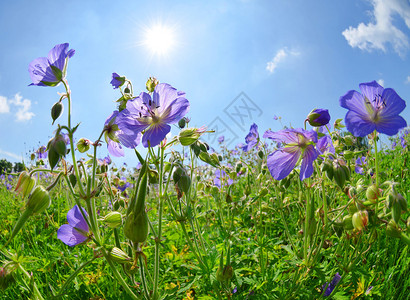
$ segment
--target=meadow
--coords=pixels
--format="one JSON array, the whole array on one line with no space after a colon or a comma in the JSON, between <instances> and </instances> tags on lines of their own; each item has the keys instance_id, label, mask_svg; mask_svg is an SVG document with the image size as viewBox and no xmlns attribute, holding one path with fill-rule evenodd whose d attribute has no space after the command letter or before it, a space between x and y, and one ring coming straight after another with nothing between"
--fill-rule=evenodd
<instances>
[{"instance_id":1,"label":"meadow","mask_svg":"<svg viewBox=\"0 0 410 300\"><path fill-rule=\"evenodd\" d=\"M252 124L244 143L233 148L226 146L223 137L219 137L219 145L213 149L200 138L204 135L213 134L211 129L190 127L186 116L190 106L185 94L154 78L148 78L145 92L134 94L131 81L113 72L111 85L119 91L118 108L108 117L100 136L94 141L84 138L74 139L77 126L71 125L71 93L65 73L68 61L74 54L66 43L51 49L48 59L34 60L29 69L33 85L64 86L65 92L51 109L52 122L60 122L50 142L33 153L25 170L18 174L3 174L0 178L0 299L365 299L407 299L410 288L410 217L407 206L410 190L408 168L410 135L405 121L399 115L406 103L391 89L385 89L375 82L361 84L362 94L352 90L340 98L341 105L349 110L344 120L337 119L331 124L327 109L315 109L300 123L301 128L285 128L275 133ZM124 147L134 149L139 166L115 165L109 156L100 159L97 149L107 146L111 156L121 156ZM165 138L170 129L169 123L178 128L179 134L170 139ZM87 153L88 159L77 159L78 153ZM390 137L382 143L381 135ZM147 155L141 155L143 147Z\"/></svg>"}]
</instances>

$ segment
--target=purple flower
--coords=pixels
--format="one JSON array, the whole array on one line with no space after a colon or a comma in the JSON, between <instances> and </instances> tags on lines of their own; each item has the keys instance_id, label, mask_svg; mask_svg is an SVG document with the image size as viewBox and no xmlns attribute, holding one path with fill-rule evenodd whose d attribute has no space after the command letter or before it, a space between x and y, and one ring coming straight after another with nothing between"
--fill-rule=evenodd
<instances>
[{"instance_id":1,"label":"purple flower","mask_svg":"<svg viewBox=\"0 0 410 300\"><path fill-rule=\"evenodd\" d=\"M98 163L101 165L108 166L110 164L111 164L112 161L109 155L108 155L102 159L98 159Z\"/></svg>"},{"instance_id":2,"label":"purple flower","mask_svg":"<svg viewBox=\"0 0 410 300\"><path fill-rule=\"evenodd\" d=\"M395 149L397 145L396 141L393 141L392 144L392 150L394 150Z\"/></svg>"},{"instance_id":3,"label":"purple flower","mask_svg":"<svg viewBox=\"0 0 410 300\"><path fill-rule=\"evenodd\" d=\"M125 77L123 77L116 73L112 73L112 79L110 83L112 85L114 89L117 89L122 86L125 82Z\"/></svg>"},{"instance_id":4,"label":"purple flower","mask_svg":"<svg viewBox=\"0 0 410 300\"><path fill-rule=\"evenodd\" d=\"M362 175L364 174L364 170L363 168L366 164L366 157L362 156L364 157L360 157L356 160L355 165L355 172L358 174Z\"/></svg>"},{"instance_id":5,"label":"purple flower","mask_svg":"<svg viewBox=\"0 0 410 300\"><path fill-rule=\"evenodd\" d=\"M177 123L188 111L190 106L188 101L185 97L185 93L177 90L168 84L164 83L160 83L155 88L152 99L150 94L143 92L137 97L127 102L126 110L124 109L118 119L119 128L127 135L131 133L138 133L144 131L142 139L142 144L146 147L150 146L153 147L159 144L171 130L170 124Z\"/></svg>"},{"instance_id":6,"label":"purple flower","mask_svg":"<svg viewBox=\"0 0 410 300\"><path fill-rule=\"evenodd\" d=\"M47 151L45 146L40 146L42 147L38 147L40 148L36 151L38 159L46 159L47 157Z\"/></svg>"},{"instance_id":7,"label":"purple flower","mask_svg":"<svg viewBox=\"0 0 410 300\"><path fill-rule=\"evenodd\" d=\"M406 148L407 144L406 140L405 140L404 136L401 136L400 139L401 145L403 149Z\"/></svg>"},{"instance_id":8,"label":"purple flower","mask_svg":"<svg viewBox=\"0 0 410 300\"><path fill-rule=\"evenodd\" d=\"M228 176L224 170L220 171L222 170L218 169L215 172L214 185L218 187L219 188L221 188L221 181L225 187L227 184L228 186L232 184L233 182L233 180Z\"/></svg>"},{"instance_id":9,"label":"purple flower","mask_svg":"<svg viewBox=\"0 0 410 300\"><path fill-rule=\"evenodd\" d=\"M399 97L393 89L389 88L385 89L375 81L367 83L363 83L359 85L362 94L352 90L348 92L343 96L339 100L341 106L349 110L345 117L345 121L347 128L354 136L363 137L371 133L375 130L390 136L395 135L402 128L407 126L406 122L399 114L406 106L405 101Z\"/></svg>"},{"instance_id":10,"label":"purple flower","mask_svg":"<svg viewBox=\"0 0 410 300\"><path fill-rule=\"evenodd\" d=\"M5 185L8 191L9 189L9 192L12 188L12 185L10 183L6 183Z\"/></svg>"},{"instance_id":11,"label":"purple flower","mask_svg":"<svg viewBox=\"0 0 410 300\"><path fill-rule=\"evenodd\" d=\"M325 135L318 140L316 147L320 154L330 153L335 154L335 149L333 145L332 140L330 136Z\"/></svg>"},{"instance_id":12,"label":"purple flower","mask_svg":"<svg viewBox=\"0 0 410 300\"><path fill-rule=\"evenodd\" d=\"M128 188L130 185L130 183L126 181L126 178L122 177L120 182L117 186L118 189L122 192L124 192L126 188Z\"/></svg>"},{"instance_id":13,"label":"purple flower","mask_svg":"<svg viewBox=\"0 0 410 300\"><path fill-rule=\"evenodd\" d=\"M255 123L251 125L250 130L248 134L245 138L246 146L245 144L242 148L243 151L247 152L257 145L259 142L258 126Z\"/></svg>"},{"instance_id":14,"label":"purple flower","mask_svg":"<svg viewBox=\"0 0 410 300\"><path fill-rule=\"evenodd\" d=\"M308 121L311 126L318 127L323 126L329 123L330 119L330 115L327 109L313 109L309 114L306 120Z\"/></svg>"},{"instance_id":15,"label":"purple flower","mask_svg":"<svg viewBox=\"0 0 410 300\"><path fill-rule=\"evenodd\" d=\"M218 136L218 141L219 143L223 143L225 139L223 135L219 137Z\"/></svg>"},{"instance_id":16,"label":"purple flower","mask_svg":"<svg viewBox=\"0 0 410 300\"><path fill-rule=\"evenodd\" d=\"M58 229L57 236L61 241L67 245L72 247L81 243L87 240L89 235L89 229L88 225L83 216L78 206L76 204L72 209L68 211L67 216L67 220L69 224L64 224ZM84 216L88 216L87 212L83 208Z\"/></svg>"},{"instance_id":17,"label":"purple flower","mask_svg":"<svg viewBox=\"0 0 410 300\"><path fill-rule=\"evenodd\" d=\"M278 116L274 115L273 118L274 120L278 120L279 119Z\"/></svg>"},{"instance_id":18,"label":"purple flower","mask_svg":"<svg viewBox=\"0 0 410 300\"><path fill-rule=\"evenodd\" d=\"M277 142L285 143L285 146L276 150L268 156L267 161L268 168L273 178L277 180L280 180L288 176L294 168L300 157L302 157L300 174L300 178L302 181L306 178L310 177L313 173L313 162L320 153L316 150L314 145L317 141L317 134L314 130L308 131L301 129L285 129L277 132L273 132L269 130L265 132L263 138L269 138Z\"/></svg>"},{"instance_id":19,"label":"purple flower","mask_svg":"<svg viewBox=\"0 0 410 300\"><path fill-rule=\"evenodd\" d=\"M70 44L66 43L57 45L52 49L49 52L47 57L41 57L34 60L29 64L29 71L32 82L30 85L45 86L55 86L63 80L65 76L65 71L68 60L70 58L74 55L75 51L74 49L68 50Z\"/></svg>"},{"instance_id":20,"label":"purple flower","mask_svg":"<svg viewBox=\"0 0 410 300\"><path fill-rule=\"evenodd\" d=\"M118 121L120 113L118 111L114 111L108 118L105 123L105 135L104 135L107 145L108 150L110 154L117 157L124 156L124 151L122 148L121 144L128 148L135 148L139 143L141 139L141 132L135 132L125 129L124 131L119 129L118 125Z\"/></svg>"},{"instance_id":21,"label":"purple flower","mask_svg":"<svg viewBox=\"0 0 410 300\"><path fill-rule=\"evenodd\" d=\"M322 288L325 289L326 287L325 293L324 291L324 296L326 297L330 295L333 291L334 289L341 279L341 277L338 272L337 272L330 283L331 284L325 283Z\"/></svg>"},{"instance_id":22,"label":"purple flower","mask_svg":"<svg viewBox=\"0 0 410 300\"><path fill-rule=\"evenodd\" d=\"M238 291L237 287L235 287L232 292L232 294L233 294L237 293L237 289Z\"/></svg>"}]
</instances>

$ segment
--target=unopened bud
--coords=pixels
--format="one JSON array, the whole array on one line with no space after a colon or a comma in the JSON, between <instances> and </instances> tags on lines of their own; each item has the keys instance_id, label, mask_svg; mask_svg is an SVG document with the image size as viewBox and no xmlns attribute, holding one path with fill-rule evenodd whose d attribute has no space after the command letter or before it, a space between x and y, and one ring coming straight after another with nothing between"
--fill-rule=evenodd
<instances>
[{"instance_id":1,"label":"unopened bud","mask_svg":"<svg viewBox=\"0 0 410 300\"><path fill-rule=\"evenodd\" d=\"M266 188L262 188L259 193L259 196L262 197L266 196L268 193L268 189Z\"/></svg>"},{"instance_id":2,"label":"unopened bud","mask_svg":"<svg viewBox=\"0 0 410 300\"><path fill-rule=\"evenodd\" d=\"M307 117L307 120L311 126L318 127L328 124L330 120L330 115L327 109L315 109L311 111Z\"/></svg>"},{"instance_id":3,"label":"unopened bud","mask_svg":"<svg viewBox=\"0 0 410 300\"><path fill-rule=\"evenodd\" d=\"M353 214L352 219L352 223L355 229L360 230L367 226L368 222L368 212L364 210L365 211L361 210L363 211L359 211Z\"/></svg>"},{"instance_id":4,"label":"unopened bud","mask_svg":"<svg viewBox=\"0 0 410 300\"><path fill-rule=\"evenodd\" d=\"M121 263L126 263L130 261L131 261L131 259L124 251L117 247L113 247L110 253L110 257L116 262Z\"/></svg>"},{"instance_id":5,"label":"unopened bud","mask_svg":"<svg viewBox=\"0 0 410 300\"><path fill-rule=\"evenodd\" d=\"M91 144L92 146L92 141L88 139L84 138L80 138L78 142L77 143L77 148L80 153L82 153L87 152L90 148Z\"/></svg>"},{"instance_id":6,"label":"unopened bud","mask_svg":"<svg viewBox=\"0 0 410 300\"><path fill-rule=\"evenodd\" d=\"M150 93L154 92L156 86L158 85L159 81L154 77L149 77L146 83L146 88Z\"/></svg>"},{"instance_id":7,"label":"unopened bud","mask_svg":"<svg viewBox=\"0 0 410 300\"><path fill-rule=\"evenodd\" d=\"M32 193L27 202L26 205L27 210L31 211L34 213L41 213L50 206L51 202L51 199L49 193L45 188L41 186L37 186Z\"/></svg>"},{"instance_id":8,"label":"unopened bud","mask_svg":"<svg viewBox=\"0 0 410 300\"><path fill-rule=\"evenodd\" d=\"M52 124L53 125L56 119L58 119L61 115L63 111L63 104L60 102L58 102L54 104L51 110L51 116L53 121Z\"/></svg>"},{"instance_id":9,"label":"unopened bud","mask_svg":"<svg viewBox=\"0 0 410 300\"><path fill-rule=\"evenodd\" d=\"M398 227L396 222L392 220L388 223L388 224L386 228L386 234L391 237L398 238L402 237L401 236L401 233Z\"/></svg>"},{"instance_id":10,"label":"unopened bud","mask_svg":"<svg viewBox=\"0 0 410 300\"><path fill-rule=\"evenodd\" d=\"M181 129L183 129L185 127L186 123L186 119L184 116L183 118L179 120L178 125L180 128Z\"/></svg>"},{"instance_id":11,"label":"unopened bud","mask_svg":"<svg viewBox=\"0 0 410 300\"><path fill-rule=\"evenodd\" d=\"M121 213L115 211L107 214L101 221L109 227L111 228L115 228L119 227L122 223L122 217Z\"/></svg>"},{"instance_id":12,"label":"unopened bud","mask_svg":"<svg viewBox=\"0 0 410 300\"><path fill-rule=\"evenodd\" d=\"M369 201L373 201L377 200L380 195L380 192L376 184L372 184L374 185L369 186L366 191L366 196Z\"/></svg>"},{"instance_id":13,"label":"unopened bud","mask_svg":"<svg viewBox=\"0 0 410 300\"><path fill-rule=\"evenodd\" d=\"M20 194L21 193L23 197L24 197L28 196L34 187L36 182L36 180L32 177L31 177L27 171L23 171L19 176L19 178L16 186L15 191Z\"/></svg>"}]
</instances>

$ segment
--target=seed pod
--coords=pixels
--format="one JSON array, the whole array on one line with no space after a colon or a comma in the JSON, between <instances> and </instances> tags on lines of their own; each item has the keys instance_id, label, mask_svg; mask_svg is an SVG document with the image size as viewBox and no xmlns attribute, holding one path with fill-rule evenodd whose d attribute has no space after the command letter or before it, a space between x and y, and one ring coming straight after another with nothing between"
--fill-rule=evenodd
<instances>
[{"instance_id":1,"label":"seed pod","mask_svg":"<svg viewBox=\"0 0 410 300\"><path fill-rule=\"evenodd\" d=\"M386 234L391 237L398 238L402 237L401 236L401 233L397 225L397 223L393 220L391 220L388 224L386 228Z\"/></svg>"},{"instance_id":2,"label":"seed pod","mask_svg":"<svg viewBox=\"0 0 410 300\"><path fill-rule=\"evenodd\" d=\"M58 102L54 104L51 110L51 116L53 121L52 124L53 125L56 119L58 119L61 115L63 111L63 104L60 102Z\"/></svg>"},{"instance_id":3,"label":"seed pod","mask_svg":"<svg viewBox=\"0 0 410 300\"><path fill-rule=\"evenodd\" d=\"M105 216L102 220L102 222L106 224L107 226L111 228L115 228L119 227L122 223L122 216L120 212L114 211L115 212L111 212Z\"/></svg>"},{"instance_id":4,"label":"seed pod","mask_svg":"<svg viewBox=\"0 0 410 300\"><path fill-rule=\"evenodd\" d=\"M333 172L333 177L336 183L339 187L343 189L345 181L346 181L346 174L344 169L339 165L334 165Z\"/></svg>"},{"instance_id":5,"label":"seed pod","mask_svg":"<svg viewBox=\"0 0 410 300\"><path fill-rule=\"evenodd\" d=\"M20 194L21 193L23 197L25 197L29 195L35 185L36 181L35 178L31 177L27 171L24 171L20 173L18 181L16 186L15 191Z\"/></svg>"},{"instance_id":6,"label":"seed pod","mask_svg":"<svg viewBox=\"0 0 410 300\"><path fill-rule=\"evenodd\" d=\"M184 118L183 118L179 120L178 125L182 130L185 126L186 124L186 119Z\"/></svg>"},{"instance_id":7,"label":"seed pod","mask_svg":"<svg viewBox=\"0 0 410 300\"><path fill-rule=\"evenodd\" d=\"M362 230L363 228L367 226L368 222L368 213L366 210L362 211L359 211L353 214L352 219L352 223L354 228L358 230Z\"/></svg>"},{"instance_id":8,"label":"seed pod","mask_svg":"<svg viewBox=\"0 0 410 300\"><path fill-rule=\"evenodd\" d=\"M407 212L407 206L408 208L407 201L402 195L398 193L396 197L397 201L400 205L401 209L405 212Z\"/></svg>"},{"instance_id":9,"label":"seed pod","mask_svg":"<svg viewBox=\"0 0 410 300\"><path fill-rule=\"evenodd\" d=\"M399 203L397 202L395 202L392 207L392 216L393 220L397 223L399 223L401 215L401 207Z\"/></svg>"},{"instance_id":10,"label":"seed pod","mask_svg":"<svg viewBox=\"0 0 410 300\"><path fill-rule=\"evenodd\" d=\"M26 204L26 208L34 213L41 213L46 209L48 208L51 203L51 199L48 192L45 188L41 186L37 186L29 198Z\"/></svg>"},{"instance_id":11,"label":"seed pod","mask_svg":"<svg viewBox=\"0 0 410 300\"><path fill-rule=\"evenodd\" d=\"M57 152L53 147L50 147L48 151L48 159L50 166L51 169L55 169L54 168L58 163L59 162L61 157L60 156Z\"/></svg>"},{"instance_id":12,"label":"seed pod","mask_svg":"<svg viewBox=\"0 0 410 300\"><path fill-rule=\"evenodd\" d=\"M113 247L111 251L110 252L110 256L115 262L122 263L126 263L131 261L131 259L124 251L117 247Z\"/></svg>"},{"instance_id":13,"label":"seed pod","mask_svg":"<svg viewBox=\"0 0 410 300\"><path fill-rule=\"evenodd\" d=\"M343 222L343 228L346 230L352 230L354 228L353 225L352 220L352 216L348 215L347 215L343 218L342 224Z\"/></svg>"},{"instance_id":14,"label":"seed pod","mask_svg":"<svg viewBox=\"0 0 410 300\"><path fill-rule=\"evenodd\" d=\"M369 186L366 191L366 196L368 200L373 201L377 200L380 195L380 193L378 187L377 188L376 184L372 184L374 185Z\"/></svg>"},{"instance_id":15,"label":"seed pod","mask_svg":"<svg viewBox=\"0 0 410 300\"><path fill-rule=\"evenodd\" d=\"M146 241L148 234L149 229L148 218L147 214L145 210L145 198L147 193L148 173L147 175L148 170L146 170L143 175L139 186L138 193L136 200L133 204L135 206L130 208L130 211L126 219L124 226L124 230L125 236L129 239L134 243L142 243Z\"/></svg>"}]
</instances>

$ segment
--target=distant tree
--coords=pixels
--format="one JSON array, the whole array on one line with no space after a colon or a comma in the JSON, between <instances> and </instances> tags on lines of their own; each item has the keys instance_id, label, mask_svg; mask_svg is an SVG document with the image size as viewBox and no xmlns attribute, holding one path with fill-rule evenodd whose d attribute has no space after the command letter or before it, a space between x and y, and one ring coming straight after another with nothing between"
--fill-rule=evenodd
<instances>
[{"instance_id":1,"label":"distant tree","mask_svg":"<svg viewBox=\"0 0 410 300\"><path fill-rule=\"evenodd\" d=\"M22 172L25 168L25 165L24 164L20 162L17 162L15 163L13 168L14 172L18 173Z\"/></svg>"},{"instance_id":2,"label":"distant tree","mask_svg":"<svg viewBox=\"0 0 410 300\"><path fill-rule=\"evenodd\" d=\"M1 174L10 173L12 171L12 167L13 167L12 163L6 160L7 159L3 159L1 160L0 161L0 176Z\"/></svg>"}]
</instances>

